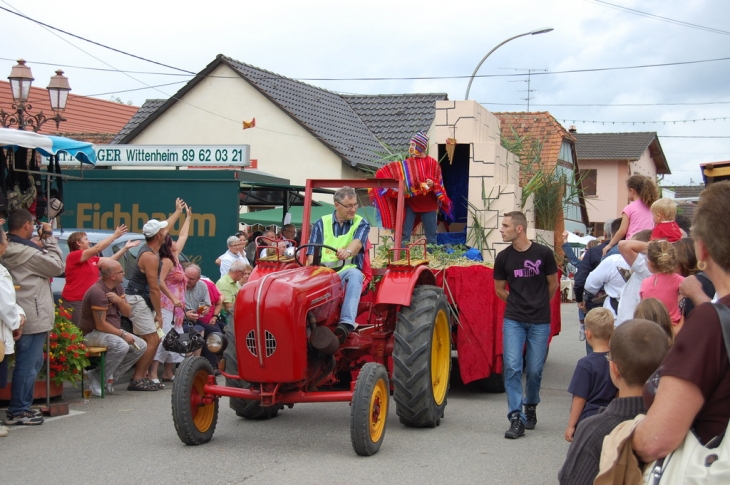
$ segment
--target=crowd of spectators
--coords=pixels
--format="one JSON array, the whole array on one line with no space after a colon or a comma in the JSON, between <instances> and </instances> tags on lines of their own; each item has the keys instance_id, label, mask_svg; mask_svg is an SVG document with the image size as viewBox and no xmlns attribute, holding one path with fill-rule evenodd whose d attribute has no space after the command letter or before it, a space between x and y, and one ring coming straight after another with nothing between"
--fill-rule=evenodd
<instances>
[{"instance_id":1,"label":"crowd of spectators","mask_svg":"<svg viewBox=\"0 0 730 485\"><path fill-rule=\"evenodd\" d=\"M690 431L702 445L711 448L718 446L730 420L730 367L720 320L721 309L730 303L730 229L724 221L724 212L730 205L730 182L714 183L701 193L691 228L676 213L674 201L657 198L656 188L649 178L637 175L629 179L630 202L602 244L586 251L578 266L575 285L579 311L587 311L589 304L601 306L585 314L585 331L588 355L579 361L569 389L573 397L565 438L572 443L558 477L561 484L592 483L597 477L607 483L639 483L643 466L676 450ZM625 449L632 459L617 458L616 449ZM615 324L599 327L597 322L615 318ZM712 307L711 300L722 305L717 309ZM618 426L633 419L630 427ZM589 418L586 411L599 413ZM620 254L610 255L616 246ZM597 295L606 295L602 301Z\"/></svg>"}]
</instances>

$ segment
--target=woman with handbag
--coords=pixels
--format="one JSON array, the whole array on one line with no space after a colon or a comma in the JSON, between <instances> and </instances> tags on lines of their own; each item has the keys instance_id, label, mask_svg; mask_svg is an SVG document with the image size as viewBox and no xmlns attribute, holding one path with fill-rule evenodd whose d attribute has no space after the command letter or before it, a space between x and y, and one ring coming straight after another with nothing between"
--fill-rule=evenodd
<instances>
[{"instance_id":1,"label":"woman with handbag","mask_svg":"<svg viewBox=\"0 0 730 485\"><path fill-rule=\"evenodd\" d=\"M689 315L673 346L667 354L656 374L650 378L644 388L644 399L648 411L646 417L635 429L632 440L633 450L644 463L673 455L661 466L680 463L681 457L687 450L677 450L686 440L697 439L704 450L717 446L730 421L730 363L724 340L720 314L725 308L716 309L711 303L703 303L695 308ZM715 287L720 303L726 307L730 301L730 227L727 223L727 209L730 205L730 181L713 183L701 193L693 221L692 232L699 269L704 271ZM729 473L726 456L711 467L712 461L705 463L703 474ZM676 468L661 478L661 483L696 483L676 474Z\"/></svg>"},{"instance_id":2,"label":"woman with handbag","mask_svg":"<svg viewBox=\"0 0 730 485\"><path fill-rule=\"evenodd\" d=\"M14 342L20 338L25 320L25 311L17 304L14 284L11 276L7 269L0 264L0 388L4 388L7 384L8 362L10 355L14 353ZM4 255L8 246L8 241L6 235L0 225L0 258ZM8 435L8 429L4 426L0 426L0 438ZM1 224L5 222L0 218Z\"/></svg>"},{"instance_id":3,"label":"woman with handbag","mask_svg":"<svg viewBox=\"0 0 730 485\"><path fill-rule=\"evenodd\" d=\"M165 242L160 248L159 255L162 265L160 276L161 301L163 322L162 329L166 335L173 327L178 333L183 333L183 326L187 278L179 260L179 256L183 250L188 237L192 216L191 208L183 204L186 216L176 241L167 234ZM158 378L159 363L163 363L162 382L172 382L174 377L174 365L182 361L184 356L164 349L161 341L154 359L149 370L149 378L160 390L166 387Z\"/></svg>"}]
</instances>

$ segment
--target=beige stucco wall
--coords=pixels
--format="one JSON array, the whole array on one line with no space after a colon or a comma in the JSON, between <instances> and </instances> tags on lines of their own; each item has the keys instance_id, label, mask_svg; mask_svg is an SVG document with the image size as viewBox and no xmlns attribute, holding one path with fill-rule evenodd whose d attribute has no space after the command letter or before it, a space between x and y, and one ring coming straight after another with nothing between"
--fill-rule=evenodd
<instances>
[{"instance_id":1,"label":"beige stucco wall","mask_svg":"<svg viewBox=\"0 0 730 485\"><path fill-rule=\"evenodd\" d=\"M437 156L439 143L444 144L447 138L456 138L458 144L470 144L469 177L469 188L468 199L472 206L477 208L476 215L481 226L490 232L487 237L487 248L483 248L484 261L493 261L496 254L505 247L498 229L503 213L522 209L528 219L528 235L534 239L534 213L530 199L524 209L520 208L522 192L519 182L519 164L515 155L507 151L500 143L500 123L497 117L475 101L437 101L436 112L430 135L431 144L430 149L431 156ZM475 215L470 211L467 227L467 242L472 241Z\"/></svg>"},{"instance_id":2,"label":"beige stucco wall","mask_svg":"<svg viewBox=\"0 0 730 485\"><path fill-rule=\"evenodd\" d=\"M629 162L629 172L628 176L636 174L644 175L656 180L656 165L650 155L650 150L647 148L639 159L635 161Z\"/></svg>"},{"instance_id":3,"label":"beige stucco wall","mask_svg":"<svg viewBox=\"0 0 730 485\"><path fill-rule=\"evenodd\" d=\"M590 222L601 222L618 217L627 202L626 177L626 162L620 161L604 161L581 160L580 165L580 170L596 169L597 173L596 177L597 183L596 196L585 197Z\"/></svg>"},{"instance_id":4,"label":"beige stucco wall","mask_svg":"<svg viewBox=\"0 0 730 485\"><path fill-rule=\"evenodd\" d=\"M307 178L362 178L363 174L349 167L335 154L227 66L221 65L143 131L129 144L249 144L251 149L250 158L258 160L258 170L287 179L294 185L304 185ZM243 131L242 120L249 121L256 118L256 127ZM331 201L331 196L314 196L320 200Z\"/></svg>"}]
</instances>

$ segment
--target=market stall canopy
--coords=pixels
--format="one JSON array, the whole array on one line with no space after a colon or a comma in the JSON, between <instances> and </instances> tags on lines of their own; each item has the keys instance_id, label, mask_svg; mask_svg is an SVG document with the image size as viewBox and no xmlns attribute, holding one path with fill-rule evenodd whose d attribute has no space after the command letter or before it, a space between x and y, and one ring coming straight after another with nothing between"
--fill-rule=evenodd
<instances>
[{"instance_id":1,"label":"market stall canopy","mask_svg":"<svg viewBox=\"0 0 730 485\"><path fill-rule=\"evenodd\" d=\"M42 135L27 131L3 128L0 128L0 147L6 148L15 147L22 147L35 149L46 157L62 152L67 153L83 163L94 165L96 164L96 155L94 149L93 144L58 136Z\"/></svg>"},{"instance_id":2,"label":"market stall canopy","mask_svg":"<svg viewBox=\"0 0 730 485\"><path fill-rule=\"evenodd\" d=\"M260 224L266 226L276 225L281 227L283 218L281 208L270 209L246 213L240 215L240 222L250 225ZM311 209L311 221L312 223L323 216L331 214L335 212L335 205L323 202L316 202L321 205L313 205ZM372 225L376 225L377 221L375 208L368 206L359 208L357 213L368 221ZM291 215L291 223L300 228L302 224L303 205L290 207L289 212Z\"/></svg>"}]
</instances>

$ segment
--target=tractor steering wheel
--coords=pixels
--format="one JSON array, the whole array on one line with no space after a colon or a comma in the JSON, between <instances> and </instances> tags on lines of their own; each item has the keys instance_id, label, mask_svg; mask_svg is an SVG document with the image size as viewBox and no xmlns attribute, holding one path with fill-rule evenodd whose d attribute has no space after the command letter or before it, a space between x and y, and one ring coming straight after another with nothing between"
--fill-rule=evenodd
<instances>
[{"instance_id":1,"label":"tractor steering wheel","mask_svg":"<svg viewBox=\"0 0 730 485\"><path fill-rule=\"evenodd\" d=\"M327 245L321 244L306 244L298 247L295 251L295 261L301 266L305 266L301 261L299 257L298 252L305 248L311 247L315 248L314 251L312 265L317 266L324 266L321 261L321 248L328 249L336 253L337 249ZM341 260L339 266L333 268L329 268L337 272L341 270L345 265L345 260Z\"/></svg>"}]
</instances>

